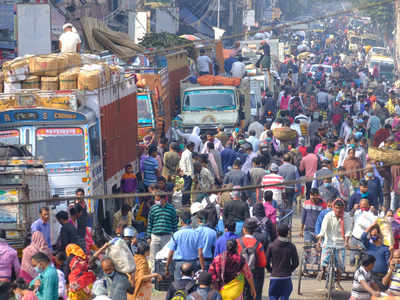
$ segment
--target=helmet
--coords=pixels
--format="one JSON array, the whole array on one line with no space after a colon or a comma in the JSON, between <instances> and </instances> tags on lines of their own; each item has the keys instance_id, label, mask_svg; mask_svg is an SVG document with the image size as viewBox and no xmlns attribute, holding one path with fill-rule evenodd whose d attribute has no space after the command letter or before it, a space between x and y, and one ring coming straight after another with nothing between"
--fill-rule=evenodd
<instances>
[{"instance_id":1,"label":"helmet","mask_svg":"<svg viewBox=\"0 0 400 300\"><path fill-rule=\"evenodd\" d=\"M137 230L133 227L125 227L123 233L123 237L133 238L136 237L137 233Z\"/></svg>"}]
</instances>

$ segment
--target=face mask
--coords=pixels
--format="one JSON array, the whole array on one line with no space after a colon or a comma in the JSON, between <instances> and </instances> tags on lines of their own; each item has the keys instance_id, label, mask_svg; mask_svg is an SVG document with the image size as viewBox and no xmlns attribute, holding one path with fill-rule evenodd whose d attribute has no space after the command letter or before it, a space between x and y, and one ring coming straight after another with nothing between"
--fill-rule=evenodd
<instances>
[{"instance_id":1,"label":"face mask","mask_svg":"<svg viewBox=\"0 0 400 300\"><path fill-rule=\"evenodd\" d=\"M367 198L369 195L369 193L367 192L365 193L361 193L361 197L363 198Z\"/></svg>"},{"instance_id":2,"label":"face mask","mask_svg":"<svg viewBox=\"0 0 400 300\"><path fill-rule=\"evenodd\" d=\"M115 275L115 271L112 272L108 274L106 274L106 276L111 278Z\"/></svg>"},{"instance_id":3,"label":"face mask","mask_svg":"<svg viewBox=\"0 0 400 300\"><path fill-rule=\"evenodd\" d=\"M372 172L368 172L367 175L367 177L372 178L373 177L373 173Z\"/></svg>"},{"instance_id":4,"label":"face mask","mask_svg":"<svg viewBox=\"0 0 400 300\"><path fill-rule=\"evenodd\" d=\"M37 266L33 268L35 269L35 270L38 274L42 273L43 270L38 266Z\"/></svg>"},{"instance_id":5,"label":"face mask","mask_svg":"<svg viewBox=\"0 0 400 300\"><path fill-rule=\"evenodd\" d=\"M371 236L371 240L374 241L376 241L380 238L377 236Z\"/></svg>"},{"instance_id":6,"label":"face mask","mask_svg":"<svg viewBox=\"0 0 400 300\"><path fill-rule=\"evenodd\" d=\"M386 217L386 219L388 222L392 222L394 218L392 217Z\"/></svg>"},{"instance_id":7,"label":"face mask","mask_svg":"<svg viewBox=\"0 0 400 300\"><path fill-rule=\"evenodd\" d=\"M400 269L400 264L398 263L395 264L395 269Z\"/></svg>"},{"instance_id":8,"label":"face mask","mask_svg":"<svg viewBox=\"0 0 400 300\"><path fill-rule=\"evenodd\" d=\"M361 211L369 211L369 208L367 207L363 207L359 209L361 209Z\"/></svg>"},{"instance_id":9,"label":"face mask","mask_svg":"<svg viewBox=\"0 0 400 300\"><path fill-rule=\"evenodd\" d=\"M329 186L330 188L330 183L324 183L324 186L328 188Z\"/></svg>"},{"instance_id":10,"label":"face mask","mask_svg":"<svg viewBox=\"0 0 400 300\"><path fill-rule=\"evenodd\" d=\"M160 205L161 203L161 201L155 201L154 205L155 204L156 205Z\"/></svg>"}]
</instances>

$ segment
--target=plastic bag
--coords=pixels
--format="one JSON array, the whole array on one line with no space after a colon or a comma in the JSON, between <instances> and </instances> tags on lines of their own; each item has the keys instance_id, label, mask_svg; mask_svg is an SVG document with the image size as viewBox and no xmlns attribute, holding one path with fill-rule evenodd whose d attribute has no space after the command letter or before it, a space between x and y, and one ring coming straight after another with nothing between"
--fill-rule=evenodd
<instances>
[{"instance_id":1,"label":"plastic bag","mask_svg":"<svg viewBox=\"0 0 400 300\"><path fill-rule=\"evenodd\" d=\"M117 272L124 273L132 273L135 269L135 265L133 256L126 242L122 239L118 239L108 247L106 251L106 255L111 258L114 263L115 268Z\"/></svg>"}]
</instances>

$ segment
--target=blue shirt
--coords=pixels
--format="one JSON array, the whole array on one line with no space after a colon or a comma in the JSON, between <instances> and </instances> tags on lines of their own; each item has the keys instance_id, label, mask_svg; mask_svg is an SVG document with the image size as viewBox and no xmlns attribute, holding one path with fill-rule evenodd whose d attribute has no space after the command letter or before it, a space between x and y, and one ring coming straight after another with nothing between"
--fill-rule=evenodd
<instances>
[{"instance_id":1,"label":"blue shirt","mask_svg":"<svg viewBox=\"0 0 400 300\"><path fill-rule=\"evenodd\" d=\"M42 233L49 248L52 249L51 241L50 226L49 222L45 223L43 221L40 217L39 219L32 223L31 228L31 232L32 234L37 231L41 232Z\"/></svg>"},{"instance_id":2,"label":"blue shirt","mask_svg":"<svg viewBox=\"0 0 400 300\"><path fill-rule=\"evenodd\" d=\"M168 248L174 252L173 259L176 260L184 260L190 261L198 259L198 249L200 248L199 243L199 233L190 226L185 226L181 228L181 229L174 233L168 244Z\"/></svg>"},{"instance_id":3,"label":"blue shirt","mask_svg":"<svg viewBox=\"0 0 400 300\"><path fill-rule=\"evenodd\" d=\"M238 237L235 233L229 232L225 232L222 236L217 239L215 244L214 257L218 256L218 255L223 253L226 249L227 240L238 239Z\"/></svg>"},{"instance_id":4,"label":"blue shirt","mask_svg":"<svg viewBox=\"0 0 400 300\"><path fill-rule=\"evenodd\" d=\"M56 270L53 266L49 265L46 269L30 282L30 287L34 287L33 286L36 280L40 280L41 284L39 288L36 293L38 299L41 300L58 300L58 275Z\"/></svg>"},{"instance_id":5,"label":"blue shirt","mask_svg":"<svg viewBox=\"0 0 400 300\"><path fill-rule=\"evenodd\" d=\"M143 175L143 183L147 186L149 186L154 183L157 183L157 172L158 166L159 168L158 162L155 158L151 157L147 157L143 162L142 165Z\"/></svg>"},{"instance_id":6,"label":"blue shirt","mask_svg":"<svg viewBox=\"0 0 400 300\"><path fill-rule=\"evenodd\" d=\"M365 231L361 236L361 240L366 248L366 252L371 255L375 257L376 260L374 266L372 270L372 272L383 274L386 274L389 268L388 263L390 256L390 252L388 247L383 245L379 246L377 246L369 241L368 235Z\"/></svg>"},{"instance_id":7,"label":"blue shirt","mask_svg":"<svg viewBox=\"0 0 400 300\"><path fill-rule=\"evenodd\" d=\"M323 220L326 214L330 212L332 210L331 208L327 208L327 209L322 210L318 216L317 219L315 226L315 235L318 235L320 233Z\"/></svg>"},{"instance_id":8,"label":"blue shirt","mask_svg":"<svg viewBox=\"0 0 400 300\"><path fill-rule=\"evenodd\" d=\"M201 225L195 230L198 234L199 242L199 248L201 248L203 252L203 255L205 259L212 259L213 257L213 247L215 247L217 236L216 231L207 226L203 225Z\"/></svg>"},{"instance_id":9,"label":"blue shirt","mask_svg":"<svg viewBox=\"0 0 400 300\"><path fill-rule=\"evenodd\" d=\"M238 156L237 154L232 148L226 147L221 153L221 158L222 170L224 174L228 173L228 167L232 167L233 163Z\"/></svg>"}]
</instances>

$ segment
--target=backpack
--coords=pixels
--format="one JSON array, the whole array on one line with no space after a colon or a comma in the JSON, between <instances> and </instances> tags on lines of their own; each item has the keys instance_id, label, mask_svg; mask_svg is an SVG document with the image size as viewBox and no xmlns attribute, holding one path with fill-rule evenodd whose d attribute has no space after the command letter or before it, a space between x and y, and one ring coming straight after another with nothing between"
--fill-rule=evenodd
<instances>
[{"instance_id":1,"label":"backpack","mask_svg":"<svg viewBox=\"0 0 400 300\"><path fill-rule=\"evenodd\" d=\"M193 281L188 283L187 284L183 289L178 289L178 288L175 281L172 284L176 291L171 299L172 300L185 300L189 294L190 290L195 286L195 283Z\"/></svg>"},{"instance_id":2,"label":"backpack","mask_svg":"<svg viewBox=\"0 0 400 300\"><path fill-rule=\"evenodd\" d=\"M246 248L243 242L243 239L241 238L240 237L239 242L242 248L241 254L245 259L251 271L254 272L256 268L257 264L257 249L260 243L258 239L253 247Z\"/></svg>"}]
</instances>

